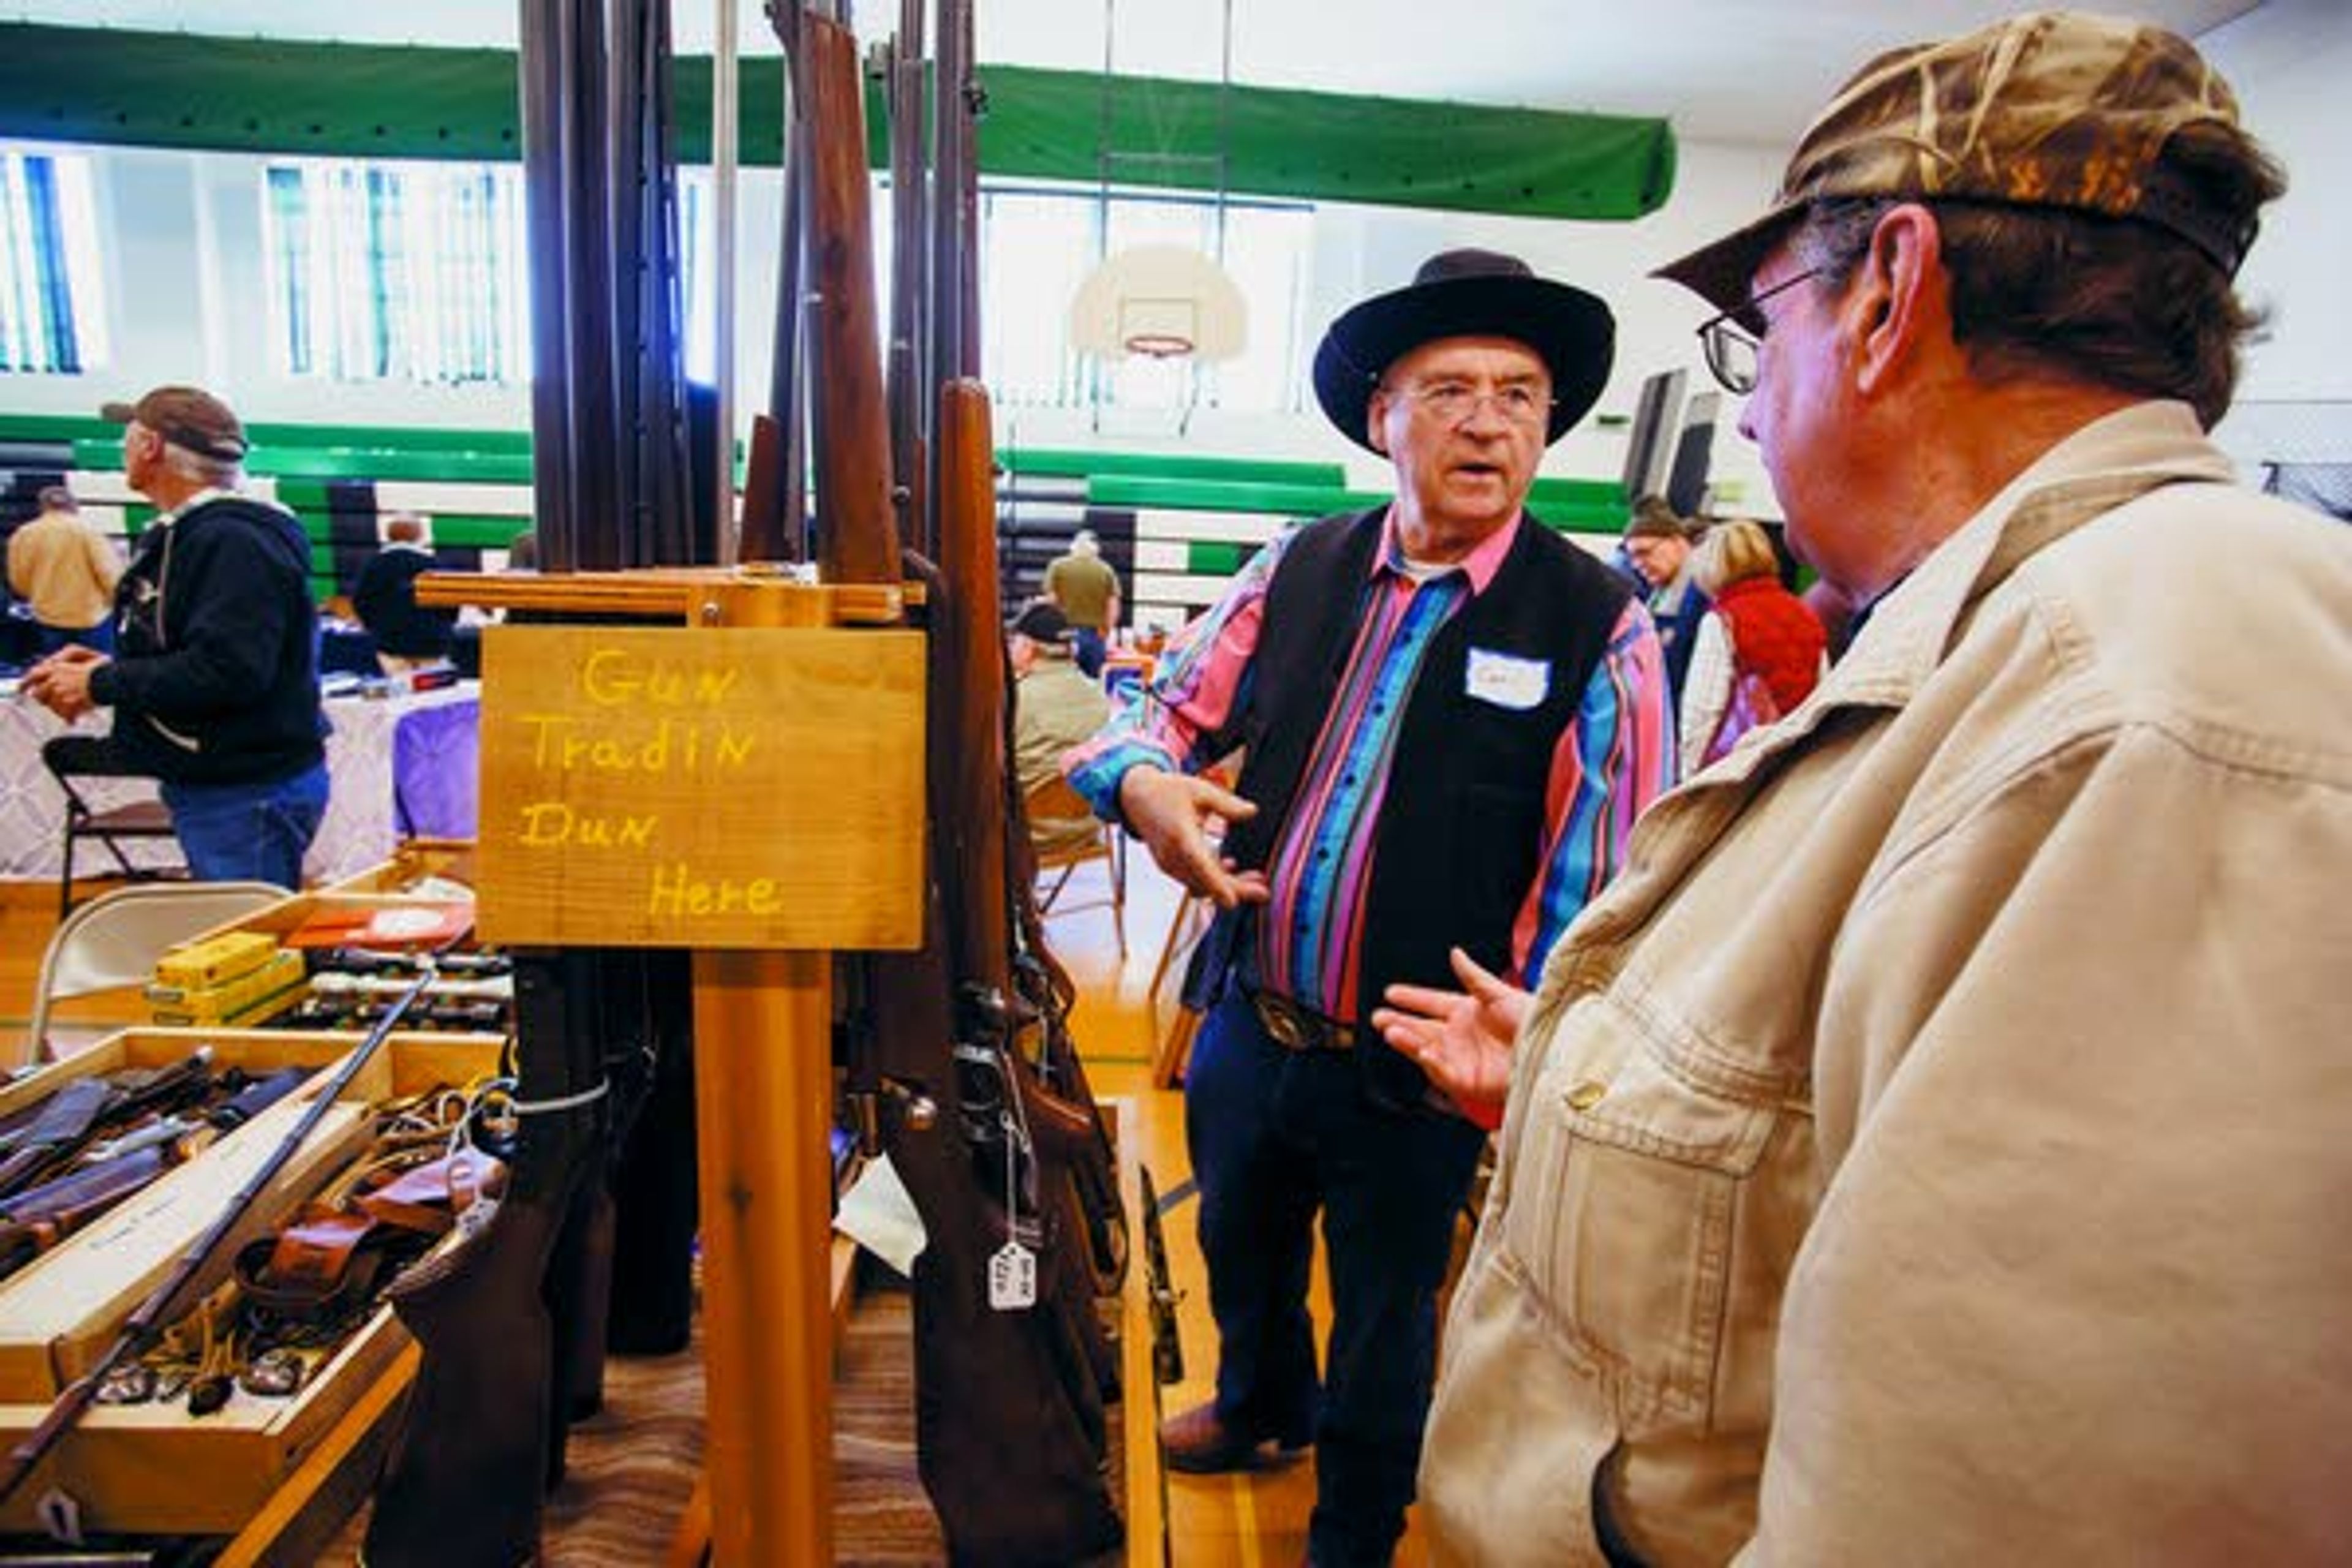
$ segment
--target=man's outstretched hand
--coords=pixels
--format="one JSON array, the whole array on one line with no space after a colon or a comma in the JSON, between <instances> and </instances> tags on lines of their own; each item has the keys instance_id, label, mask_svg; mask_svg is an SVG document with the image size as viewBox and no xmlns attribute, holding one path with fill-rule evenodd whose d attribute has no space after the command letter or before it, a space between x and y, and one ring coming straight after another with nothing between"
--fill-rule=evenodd
<instances>
[{"instance_id":1,"label":"man's outstretched hand","mask_svg":"<svg viewBox=\"0 0 2352 1568\"><path fill-rule=\"evenodd\" d=\"M1389 1045L1420 1066L1436 1087L1473 1121L1488 1127L1498 1126L1510 1079L1513 1047L1528 1008L1531 994L1490 973L1457 947L1450 954L1453 969L1466 989L1460 993L1405 984L1390 985L1385 992L1386 1005L1373 1009L1370 1021Z\"/></svg>"},{"instance_id":2,"label":"man's outstretched hand","mask_svg":"<svg viewBox=\"0 0 2352 1568\"><path fill-rule=\"evenodd\" d=\"M1271 895L1263 871L1237 871L1219 855L1210 829L1221 823L1244 820L1256 814L1256 805L1207 780L1144 764L1129 768L1121 778L1118 802L1128 826L1140 838L1160 868L1195 893L1208 898L1221 909L1267 901Z\"/></svg>"}]
</instances>

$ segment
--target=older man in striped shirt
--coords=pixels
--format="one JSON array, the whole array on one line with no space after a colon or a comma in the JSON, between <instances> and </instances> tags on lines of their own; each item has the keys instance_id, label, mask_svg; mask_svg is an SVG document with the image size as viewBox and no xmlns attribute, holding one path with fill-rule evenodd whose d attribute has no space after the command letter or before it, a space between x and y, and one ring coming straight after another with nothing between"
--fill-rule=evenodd
<instances>
[{"instance_id":1,"label":"older man in striped shirt","mask_svg":"<svg viewBox=\"0 0 2352 1568\"><path fill-rule=\"evenodd\" d=\"M1197 963L1192 991L1209 1005L1187 1078L1188 1128L1221 1352L1216 1398L1170 1421L1163 1433L1171 1468L1197 1473L1249 1467L1277 1449L1318 1448L1309 1561L1325 1565L1388 1563L1404 1524L1434 1362L1434 1298L1484 1134L1365 1026L1389 984L1451 984L1465 962L1527 983L1568 922L1609 877L1633 817L1672 781L1671 722L1658 638L1644 609L1599 561L1537 522L1523 508L1544 449L1590 408L1608 378L1614 324L1603 302L1493 253L1456 250L1431 259L1409 287L1361 302L1334 322L1316 358L1316 391L1342 434L1391 459L1398 487L1393 504L1314 522L1269 544L1183 635L1141 696L1064 765L1101 814L1126 821L1164 868L1222 910ZM1328 1245L1335 1315L1320 1387L1306 1288L1318 1208ZM1195 775L1236 749L1245 757L1233 793Z\"/></svg>"}]
</instances>

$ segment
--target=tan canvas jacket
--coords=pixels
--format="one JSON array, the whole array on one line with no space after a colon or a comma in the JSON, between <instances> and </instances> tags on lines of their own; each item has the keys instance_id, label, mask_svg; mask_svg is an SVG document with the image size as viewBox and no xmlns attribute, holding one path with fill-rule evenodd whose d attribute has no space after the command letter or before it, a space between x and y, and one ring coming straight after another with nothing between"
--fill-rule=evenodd
<instances>
[{"instance_id":1,"label":"tan canvas jacket","mask_svg":"<svg viewBox=\"0 0 2352 1568\"><path fill-rule=\"evenodd\" d=\"M2238 489L2183 405L2159 402L2110 416L2047 454L1886 597L1854 647L1803 707L1652 809L1632 842L1627 868L1553 953L1519 1047L1497 1181L1448 1322L1421 1484L1439 1563L1557 1567L1605 1562L1596 1532L1652 1564L2305 1563L2352 1560L2352 531Z\"/></svg>"}]
</instances>

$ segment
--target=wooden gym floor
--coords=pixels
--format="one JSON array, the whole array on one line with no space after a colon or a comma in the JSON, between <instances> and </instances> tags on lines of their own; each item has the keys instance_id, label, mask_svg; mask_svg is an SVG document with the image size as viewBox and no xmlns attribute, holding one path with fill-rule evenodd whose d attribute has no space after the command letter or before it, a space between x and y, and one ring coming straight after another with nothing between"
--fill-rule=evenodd
<instances>
[{"instance_id":1,"label":"wooden gym floor","mask_svg":"<svg viewBox=\"0 0 2352 1568\"><path fill-rule=\"evenodd\" d=\"M1187 1380L1160 1392L1171 1415L1210 1396L1216 1350L1195 1232L1181 1092L1152 1088L1150 1061L1174 1011L1172 973L1155 999L1149 994L1152 973L1180 904L1179 892L1139 851L1129 858L1127 955L1117 951L1100 862L1080 868L1048 919L1048 936L1082 988L1073 1023L1099 1096L1130 1096L1137 1103L1145 1161L1163 1197L1171 1269L1179 1290ZM1311 1456L1282 1468L1236 1477L1168 1476L1172 1563L1179 1568L1286 1568L1302 1561L1314 1485ZM56 924L55 883L0 882L0 1055L17 1061L43 951ZM100 1034L112 1024L142 1016L133 998L113 996L68 1005L62 1011L65 1036ZM1397 1556L1399 1568L1419 1568L1425 1559L1416 1527ZM1319 1268L1315 1302L1318 1322L1328 1322Z\"/></svg>"}]
</instances>

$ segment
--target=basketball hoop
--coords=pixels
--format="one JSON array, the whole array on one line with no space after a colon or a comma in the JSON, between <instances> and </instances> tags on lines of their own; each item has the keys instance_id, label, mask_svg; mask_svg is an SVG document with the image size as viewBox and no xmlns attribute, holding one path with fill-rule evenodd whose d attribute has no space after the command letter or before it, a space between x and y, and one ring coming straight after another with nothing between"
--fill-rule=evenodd
<instances>
[{"instance_id":1,"label":"basketball hoop","mask_svg":"<svg viewBox=\"0 0 2352 1568\"><path fill-rule=\"evenodd\" d=\"M1123 344L1129 354L1154 359L1167 359L1181 357L1194 353L1195 345L1190 338L1180 334L1140 332L1129 336Z\"/></svg>"},{"instance_id":2,"label":"basketball hoop","mask_svg":"<svg viewBox=\"0 0 2352 1568\"><path fill-rule=\"evenodd\" d=\"M1160 360L1192 357L1213 363L1237 358L1245 343L1247 308L1238 286L1205 254L1181 246L1139 246L1108 257L1082 284L1070 308L1071 342L1080 352L1114 359L1130 355Z\"/></svg>"},{"instance_id":3,"label":"basketball hoop","mask_svg":"<svg viewBox=\"0 0 2352 1568\"><path fill-rule=\"evenodd\" d=\"M1106 256L1082 284L1069 308L1070 342L1077 351L1104 359L1140 358L1161 363L1190 358L1213 363L1234 360L1244 351L1248 310L1241 291L1223 268L1229 130L1225 121L1232 89L1232 0L1223 0L1223 51L1213 254L1180 245L1143 245ZM1103 231L1108 234L1112 163L1113 44L1116 0L1104 0L1104 55L1098 147ZM1164 147L1152 155L1160 164L1168 162Z\"/></svg>"}]
</instances>

